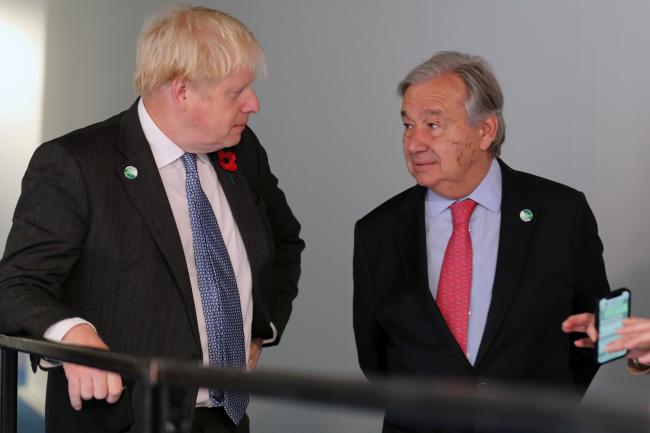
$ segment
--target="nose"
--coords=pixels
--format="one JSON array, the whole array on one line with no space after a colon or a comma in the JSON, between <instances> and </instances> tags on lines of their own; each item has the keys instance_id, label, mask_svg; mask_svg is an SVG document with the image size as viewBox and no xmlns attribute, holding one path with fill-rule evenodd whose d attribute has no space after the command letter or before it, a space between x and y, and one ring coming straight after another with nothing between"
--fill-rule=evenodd
<instances>
[{"instance_id":1,"label":"nose","mask_svg":"<svg viewBox=\"0 0 650 433\"><path fill-rule=\"evenodd\" d=\"M241 111L245 113L257 113L260 109L260 105L259 100L253 88L251 88L248 94L245 99L244 103L242 106Z\"/></svg>"},{"instance_id":2,"label":"nose","mask_svg":"<svg viewBox=\"0 0 650 433\"><path fill-rule=\"evenodd\" d=\"M416 153L428 150L427 139L428 138L425 134L424 128L420 128L416 125L410 129L406 129L403 135L403 142L405 150L411 153Z\"/></svg>"}]
</instances>

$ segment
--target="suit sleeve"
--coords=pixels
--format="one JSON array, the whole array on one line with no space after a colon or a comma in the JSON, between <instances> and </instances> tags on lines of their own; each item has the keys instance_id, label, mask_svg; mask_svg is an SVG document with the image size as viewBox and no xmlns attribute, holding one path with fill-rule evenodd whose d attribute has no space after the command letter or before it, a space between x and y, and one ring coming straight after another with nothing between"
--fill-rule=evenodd
<instances>
[{"instance_id":1,"label":"suit sleeve","mask_svg":"<svg viewBox=\"0 0 650 433\"><path fill-rule=\"evenodd\" d=\"M573 314L581 313L586 311L593 312L597 299L607 295L610 289L606 274L603 256L603 245L598 235L597 223L583 193L581 193L576 215L574 252L575 262L576 283L573 302ZM575 382L583 393L596 373L599 367L595 360L594 352L590 349L579 349L572 345L571 361Z\"/></svg>"},{"instance_id":2,"label":"suit sleeve","mask_svg":"<svg viewBox=\"0 0 650 433\"><path fill-rule=\"evenodd\" d=\"M359 221L355 227L353 266L354 291L353 300L353 324L359 364L366 377L376 376L385 373L384 349L384 344L381 331L377 323L372 292L372 275L365 246L362 237Z\"/></svg>"},{"instance_id":3,"label":"suit sleeve","mask_svg":"<svg viewBox=\"0 0 650 433\"><path fill-rule=\"evenodd\" d=\"M298 293L298 282L301 272L301 254L305 246L304 242L300 237L301 226L288 205L285 195L278 185L278 180L270 170L267 154L252 131L247 129L252 139L252 151L256 153L254 160L257 161L256 171L253 176L248 176L249 181L253 182L253 187L258 193L264 205L270 224L275 252L273 262L272 290L274 299L271 308L271 320L277 331L277 338L270 345L278 345L292 311L292 303Z\"/></svg>"},{"instance_id":4,"label":"suit sleeve","mask_svg":"<svg viewBox=\"0 0 650 433\"><path fill-rule=\"evenodd\" d=\"M15 211L3 258L0 262L0 332L11 334L28 334L35 337L41 337L50 325L63 319L75 316L62 302L64 295L63 288L70 271L77 261L86 236L87 220L87 195L81 172L75 160L62 146L55 143L47 143L37 149L23 178L21 194Z\"/></svg>"}]
</instances>

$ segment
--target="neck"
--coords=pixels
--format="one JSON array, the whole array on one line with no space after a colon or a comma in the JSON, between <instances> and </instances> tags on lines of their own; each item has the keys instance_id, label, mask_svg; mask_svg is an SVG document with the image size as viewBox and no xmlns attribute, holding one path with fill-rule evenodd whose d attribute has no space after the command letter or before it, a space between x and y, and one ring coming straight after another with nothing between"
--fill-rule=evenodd
<instances>
[{"instance_id":1,"label":"neck","mask_svg":"<svg viewBox=\"0 0 650 433\"><path fill-rule=\"evenodd\" d=\"M450 182L435 189L431 188L433 192L445 198L455 200L466 197L475 190L487 175L491 167L493 158L491 156L473 165L471 169L466 174L462 182Z\"/></svg>"}]
</instances>

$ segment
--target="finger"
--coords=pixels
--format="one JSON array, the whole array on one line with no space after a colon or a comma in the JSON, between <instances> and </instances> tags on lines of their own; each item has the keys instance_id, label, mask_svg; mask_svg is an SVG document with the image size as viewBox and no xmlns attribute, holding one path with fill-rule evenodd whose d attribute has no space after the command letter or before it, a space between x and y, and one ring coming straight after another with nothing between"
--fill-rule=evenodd
<instances>
[{"instance_id":1,"label":"finger","mask_svg":"<svg viewBox=\"0 0 650 433\"><path fill-rule=\"evenodd\" d=\"M645 322L649 320L648 319L638 318L640 317L631 316L631 317L623 319L622 322L625 325L632 325Z\"/></svg>"},{"instance_id":2,"label":"finger","mask_svg":"<svg viewBox=\"0 0 650 433\"><path fill-rule=\"evenodd\" d=\"M92 375L93 373L86 368L80 367L79 371L80 395L83 400L91 400L93 397L93 380Z\"/></svg>"},{"instance_id":3,"label":"finger","mask_svg":"<svg viewBox=\"0 0 650 433\"><path fill-rule=\"evenodd\" d=\"M586 330L587 335L589 336L593 343L594 342L598 340L598 333L595 326L593 322L588 325L588 326Z\"/></svg>"},{"instance_id":4,"label":"finger","mask_svg":"<svg viewBox=\"0 0 650 433\"><path fill-rule=\"evenodd\" d=\"M593 348L594 346L594 341L593 341L589 338L582 338L574 341L574 345L577 347L582 348Z\"/></svg>"},{"instance_id":5,"label":"finger","mask_svg":"<svg viewBox=\"0 0 650 433\"><path fill-rule=\"evenodd\" d=\"M93 397L98 400L102 400L106 398L108 392L107 377L106 379L107 373L99 370L95 370L92 375L93 391Z\"/></svg>"},{"instance_id":6,"label":"finger","mask_svg":"<svg viewBox=\"0 0 650 433\"><path fill-rule=\"evenodd\" d=\"M576 332L586 332L587 328L587 325L583 324L571 324L567 325L563 325L562 330L567 333Z\"/></svg>"},{"instance_id":7,"label":"finger","mask_svg":"<svg viewBox=\"0 0 650 433\"><path fill-rule=\"evenodd\" d=\"M565 332L574 332L576 327L579 326L581 321L580 316L583 316L581 315L572 315L563 321L562 326L562 330Z\"/></svg>"},{"instance_id":8,"label":"finger","mask_svg":"<svg viewBox=\"0 0 650 433\"><path fill-rule=\"evenodd\" d=\"M647 365L649 365L650 363L650 353L646 352L644 354L636 357L637 361L642 364Z\"/></svg>"},{"instance_id":9,"label":"finger","mask_svg":"<svg viewBox=\"0 0 650 433\"><path fill-rule=\"evenodd\" d=\"M71 407L76 411L80 411L82 408L82 401L80 395L80 384L78 378L74 377L68 377L68 391Z\"/></svg>"},{"instance_id":10,"label":"finger","mask_svg":"<svg viewBox=\"0 0 650 433\"><path fill-rule=\"evenodd\" d=\"M589 313L583 313L574 315L567 318L562 324L562 328L564 332L586 332L588 326L594 322L594 318L593 314Z\"/></svg>"},{"instance_id":11,"label":"finger","mask_svg":"<svg viewBox=\"0 0 650 433\"><path fill-rule=\"evenodd\" d=\"M625 343L622 339L618 339L606 345L605 350L606 352L610 353L619 351L625 349Z\"/></svg>"},{"instance_id":12,"label":"finger","mask_svg":"<svg viewBox=\"0 0 650 433\"><path fill-rule=\"evenodd\" d=\"M107 378L108 394L106 400L107 402L112 404L117 402L120 398L123 391L123 383L120 375L115 373L108 373Z\"/></svg>"},{"instance_id":13,"label":"finger","mask_svg":"<svg viewBox=\"0 0 650 433\"><path fill-rule=\"evenodd\" d=\"M650 333L642 333L640 334L631 335L621 338L625 340L625 347L629 349L650 350Z\"/></svg>"},{"instance_id":14,"label":"finger","mask_svg":"<svg viewBox=\"0 0 650 433\"><path fill-rule=\"evenodd\" d=\"M646 355L647 355L647 352L645 351L635 350L632 350L628 351L627 357L631 359L637 359Z\"/></svg>"},{"instance_id":15,"label":"finger","mask_svg":"<svg viewBox=\"0 0 650 433\"><path fill-rule=\"evenodd\" d=\"M644 321L640 322L638 321L636 322L623 322L623 326L616 331L620 334L639 333L644 332L650 332L650 324Z\"/></svg>"}]
</instances>

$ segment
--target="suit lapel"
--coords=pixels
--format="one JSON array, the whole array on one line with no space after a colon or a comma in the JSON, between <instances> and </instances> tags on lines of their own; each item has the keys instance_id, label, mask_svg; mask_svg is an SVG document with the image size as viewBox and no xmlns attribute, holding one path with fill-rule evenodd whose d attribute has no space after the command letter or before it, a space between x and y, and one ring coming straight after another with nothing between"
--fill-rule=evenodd
<instances>
[{"instance_id":1,"label":"suit lapel","mask_svg":"<svg viewBox=\"0 0 650 433\"><path fill-rule=\"evenodd\" d=\"M517 290L528 255L530 243L535 229L540 210L539 204L533 199L529 197L527 186L518 180L516 172L499 160L502 169L503 189L501 209L501 221L497 261L491 301L485 328L475 366L478 367L489 352L490 348L499 332L499 328L508 312L513 297ZM526 209L532 211L533 218L529 221L524 221L520 213Z\"/></svg>"},{"instance_id":2,"label":"suit lapel","mask_svg":"<svg viewBox=\"0 0 650 433\"><path fill-rule=\"evenodd\" d=\"M409 287L426 289L429 294L428 285L426 238L424 219L424 196L426 189L417 186L404 201L401 206L401 209L404 214L396 228L395 239L407 285Z\"/></svg>"},{"instance_id":3,"label":"suit lapel","mask_svg":"<svg viewBox=\"0 0 650 433\"><path fill-rule=\"evenodd\" d=\"M429 287L428 274L424 203L425 201L426 188L420 187L415 187L402 203L401 208L403 215L395 230L395 240L406 282L406 287L417 291L433 322L432 327L429 332L436 333L438 338L444 343L462 364L469 366L467 359L451 333L444 319L437 306Z\"/></svg>"},{"instance_id":4,"label":"suit lapel","mask_svg":"<svg viewBox=\"0 0 650 433\"><path fill-rule=\"evenodd\" d=\"M139 121L136 102L124 115L121 122L120 135L117 146L125 157L116 167L116 173L128 194L131 200L131 205L140 215L142 219L147 226L167 263L178 288L191 324L196 343L200 346L200 342L195 307L185 258L181 242L171 208L157 167L154 158ZM125 170L127 166L136 167L138 176L131 180L125 176Z\"/></svg>"},{"instance_id":5,"label":"suit lapel","mask_svg":"<svg viewBox=\"0 0 650 433\"><path fill-rule=\"evenodd\" d=\"M242 238L250 265L254 284L253 288L257 291L256 276L261 274L263 258L269 256L271 247L268 242L269 236L264 232L265 224L257 210L258 201L253 195L241 168L234 171L227 171L220 167L216 153L211 153L210 159L214 166L219 180ZM253 296L254 301L260 297Z\"/></svg>"}]
</instances>

